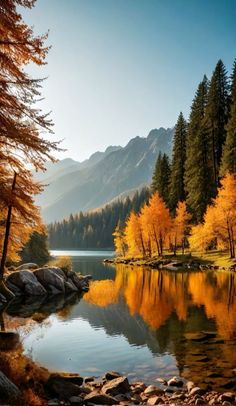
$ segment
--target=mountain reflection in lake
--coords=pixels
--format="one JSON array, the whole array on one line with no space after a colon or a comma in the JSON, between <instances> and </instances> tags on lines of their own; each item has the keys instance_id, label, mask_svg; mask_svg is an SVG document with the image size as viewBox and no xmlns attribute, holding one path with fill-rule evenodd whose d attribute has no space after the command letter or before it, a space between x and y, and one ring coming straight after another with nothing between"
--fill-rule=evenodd
<instances>
[{"instance_id":1,"label":"mountain reflection in lake","mask_svg":"<svg viewBox=\"0 0 236 406\"><path fill-rule=\"evenodd\" d=\"M131 379L136 378L153 383L158 376L166 378L178 374L186 378L223 390L227 389L236 390L236 307L235 293L236 279L232 273L216 272L173 273L119 265L115 268L103 265L101 257L73 257L74 267L83 273L91 273L94 279L88 292L81 299L72 297L64 304L59 300L54 303L40 303L33 315L34 322L31 327L22 325L17 328L21 335L26 354L30 354L32 358L48 368L81 373L83 375L100 375L111 369L127 374ZM18 314L20 318L32 316L26 303L9 306L6 324L11 323L13 315Z\"/></svg>"}]
</instances>

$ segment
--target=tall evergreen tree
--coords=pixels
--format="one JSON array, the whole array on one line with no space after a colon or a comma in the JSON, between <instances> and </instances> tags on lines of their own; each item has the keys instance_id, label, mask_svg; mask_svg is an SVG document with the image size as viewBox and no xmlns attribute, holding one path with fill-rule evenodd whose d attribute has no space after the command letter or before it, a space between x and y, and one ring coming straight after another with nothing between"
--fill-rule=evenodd
<instances>
[{"instance_id":1,"label":"tall evergreen tree","mask_svg":"<svg viewBox=\"0 0 236 406\"><path fill-rule=\"evenodd\" d=\"M213 73L210 83L209 88L204 127L208 134L210 144L212 165L213 169L213 176L215 184L215 194L219 181L219 171L222 154L222 150L226 137L226 126L229 114L229 87L226 69L221 59L219 60Z\"/></svg>"},{"instance_id":2,"label":"tall evergreen tree","mask_svg":"<svg viewBox=\"0 0 236 406\"><path fill-rule=\"evenodd\" d=\"M164 153L163 155L159 152L154 171L152 179L151 188L151 193L158 192L160 196L165 202L168 206L169 200L169 194L170 172L170 166L169 157Z\"/></svg>"},{"instance_id":3,"label":"tall evergreen tree","mask_svg":"<svg viewBox=\"0 0 236 406\"><path fill-rule=\"evenodd\" d=\"M178 118L177 123L175 129L173 150L172 157L172 162L170 184L170 207L173 211L175 209L179 201L184 201L186 196L185 197L184 178L185 169L186 153L186 144L187 124L181 111Z\"/></svg>"},{"instance_id":4,"label":"tall evergreen tree","mask_svg":"<svg viewBox=\"0 0 236 406\"><path fill-rule=\"evenodd\" d=\"M231 102L230 115L229 120L226 127L227 132L226 141L223 150L222 162L221 169L220 173L222 176L226 174L226 172L236 173L236 59L234 62L232 75L231 78L231 87L230 98Z\"/></svg>"},{"instance_id":5,"label":"tall evergreen tree","mask_svg":"<svg viewBox=\"0 0 236 406\"><path fill-rule=\"evenodd\" d=\"M39 266L43 265L49 260L50 256L50 254L48 248L47 235L36 232L32 233L29 240L24 247L20 254L21 258L23 262L36 262Z\"/></svg>"},{"instance_id":6,"label":"tall evergreen tree","mask_svg":"<svg viewBox=\"0 0 236 406\"><path fill-rule=\"evenodd\" d=\"M205 211L206 207L214 193L214 183L212 173L211 159L209 159L210 155L210 146L207 133L203 125L207 103L208 87L208 80L206 76L204 76L197 89L191 108L188 130L186 148L185 181L186 199L188 205L192 212L193 220L197 221L201 220Z\"/></svg>"}]
</instances>

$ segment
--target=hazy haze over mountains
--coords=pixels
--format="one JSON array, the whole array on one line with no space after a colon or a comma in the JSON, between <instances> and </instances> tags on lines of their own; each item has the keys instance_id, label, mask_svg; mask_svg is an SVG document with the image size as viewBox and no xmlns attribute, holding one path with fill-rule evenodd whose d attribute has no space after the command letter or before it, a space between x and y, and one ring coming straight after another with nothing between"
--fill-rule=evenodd
<instances>
[{"instance_id":1,"label":"hazy haze over mountains","mask_svg":"<svg viewBox=\"0 0 236 406\"><path fill-rule=\"evenodd\" d=\"M126 147L114 146L108 147L105 152L96 152L88 159L82 162L77 162L69 158L62 160L55 164L48 163L47 172L36 174L36 178L48 185L43 193L37 197L37 204L41 206L43 218L47 223L58 220L80 211L85 211L96 208L110 201L123 194L127 195L132 190L148 184L151 179L156 159L160 150L170 155L173 135L173 129L158 128L151 131L146 138L136 137L130 140Z\"/></svg>"}]
</instances>

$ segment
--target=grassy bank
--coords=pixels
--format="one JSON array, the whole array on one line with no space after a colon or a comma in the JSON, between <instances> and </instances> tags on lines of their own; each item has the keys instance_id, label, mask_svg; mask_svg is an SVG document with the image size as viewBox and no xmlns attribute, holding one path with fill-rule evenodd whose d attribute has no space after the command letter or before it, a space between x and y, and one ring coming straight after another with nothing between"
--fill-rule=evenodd
<instances>
[{"instance_id":1,"label":"grassy bank","mask_svg":"<svg viewBox=\"0 0 236 406\"><path fill-rule=\"evenodd\" d=\"M176 255L174 255L172 253L166 252L162 257L155 256L151 258L133 257L117 257L113 259L106 260L106 262L121 263L140 266L149 266L155 268L165 268L171 270L184 269L189 270L198 268L201 269L213 269L232 270L236 270L236 259L230 259L228 251L217 251L215 250L204 253L196 252L190 252L186 251L185 255L178 251Z\"/></svg>"}]
</instances>

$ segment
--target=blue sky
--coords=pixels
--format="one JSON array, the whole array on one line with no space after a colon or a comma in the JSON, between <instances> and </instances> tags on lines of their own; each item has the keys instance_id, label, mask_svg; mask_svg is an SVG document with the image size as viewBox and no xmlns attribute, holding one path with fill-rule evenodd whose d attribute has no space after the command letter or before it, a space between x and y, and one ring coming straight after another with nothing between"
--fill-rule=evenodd
<instances>
[{"instance_id":1,"label":"blue sky","mask_svg":"<svg viewBox=\"0 0 236 406\"><path fill-rule=\"evenodd\" d=\"M222 58L229 71L236 56L236 0L38 0L35 9L23 12L24 18L39 33L50 30L48 43L52 45L47 66L43 68L29 67L30 73L35 76L48 76L43 86L43 93L45 100L40 104L44 110L52 110L52 115L55 125L53 139L64 139L62 146L68 150L61 157L70 156L78 160L83 160L96 150L103 150L109 145L124 145L135 135L146 136L152 128L173 127L180 111L187 117L189 113L189 108L197 85L205 73L210 76L218 59Z\"/></svg>"}]
</instances>

